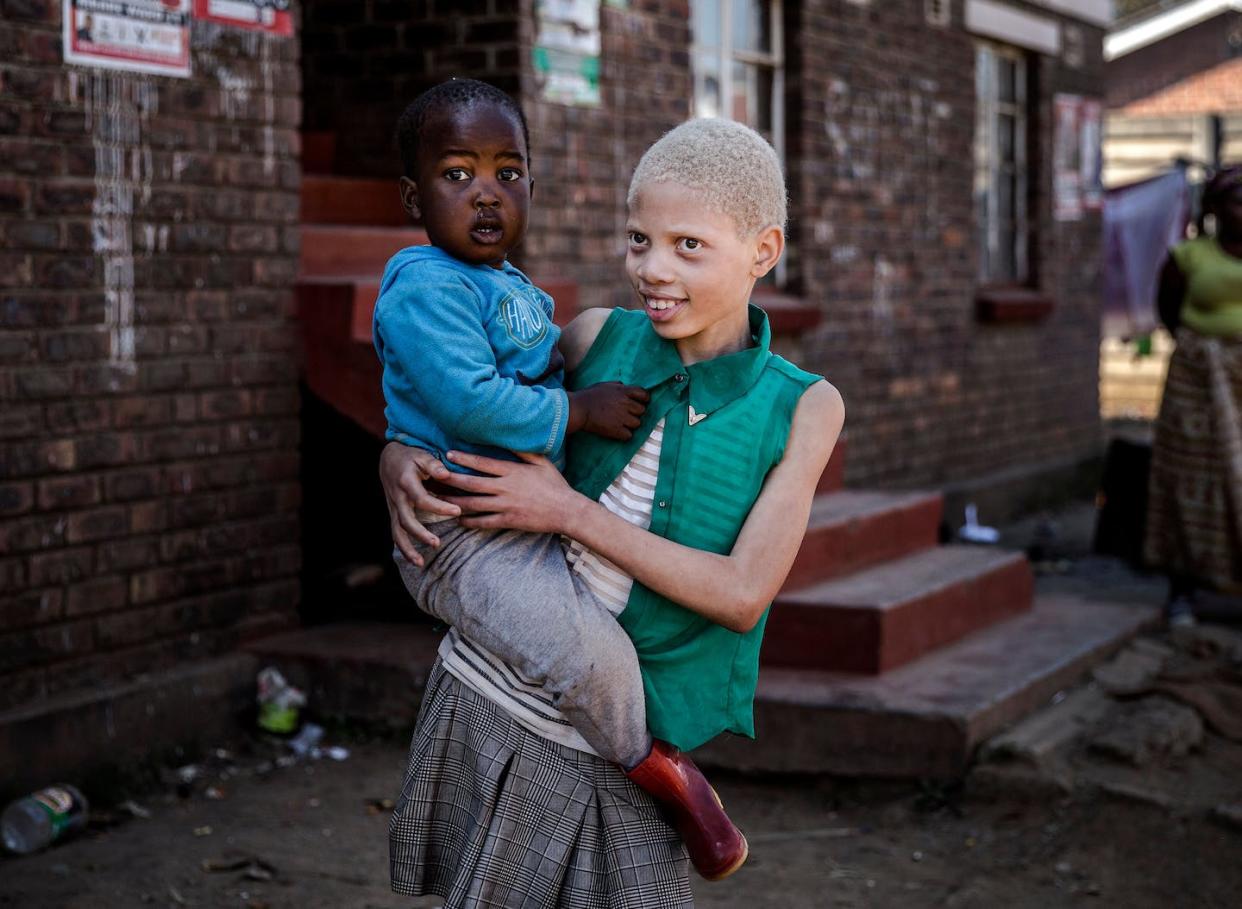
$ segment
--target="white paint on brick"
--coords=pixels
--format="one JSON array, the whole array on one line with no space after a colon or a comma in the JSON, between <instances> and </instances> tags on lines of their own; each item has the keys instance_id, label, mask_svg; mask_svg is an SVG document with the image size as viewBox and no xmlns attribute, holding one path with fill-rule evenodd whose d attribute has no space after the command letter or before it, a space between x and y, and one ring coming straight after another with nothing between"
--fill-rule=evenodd
<instances>
[{"instance_id":1,"label":"white paint on brick","mask_svg":"<svg viewBox=\"0 0 1242 909\"><path fill-rule=\"evenodd\" d=\"M150 76L95 69L87 77L70 81L70 90L79 98L87 115L95 156L95 191L91 222L93 249L102 262L105 303L105 324L110 336L110 362L128 371L134 370L134 259L133 222L135 194L142 203L149 198L153 176L152 153L144 138L144 128L158 107L158 93Z\"/></svg>"}]
</instances>

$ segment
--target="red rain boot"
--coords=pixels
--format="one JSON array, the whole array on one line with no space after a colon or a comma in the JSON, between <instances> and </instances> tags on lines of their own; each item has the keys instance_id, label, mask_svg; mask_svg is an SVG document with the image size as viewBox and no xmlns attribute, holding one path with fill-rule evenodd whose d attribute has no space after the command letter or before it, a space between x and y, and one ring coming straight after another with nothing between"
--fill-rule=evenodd
<instances>
[{"instance_id":1,"label":"red rain boot","mask_svg":"<svg viewBox=\"0 0 1242 909\"><path fill-rule=\"evenodd\" d=\"M744 836L727 816L717 794L693 762L676 748L662 741L655 741L649 756L627 773L628 777L662 804L672 815L673 824L686 844L691 862L700 875L710 881L722 880L740 868L748 856L748 845Z\"/></svg>"}]
</instances>

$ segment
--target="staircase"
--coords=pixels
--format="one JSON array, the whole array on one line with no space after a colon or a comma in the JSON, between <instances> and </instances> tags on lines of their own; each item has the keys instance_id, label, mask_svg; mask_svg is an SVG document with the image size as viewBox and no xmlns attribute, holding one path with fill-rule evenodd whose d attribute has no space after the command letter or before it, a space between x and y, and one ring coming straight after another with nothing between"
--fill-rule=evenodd
<instances>
[{"instance_id":1,"label":"staircase","mask_svg":"<svg viewBox=\"0 0 1242 909\"><path fill-rule=\"evenodd\" d=\"M756 705L757 743L724 735L695 754L704 764L777 772L823 772L849 775L951 777L963 772L978 742L1040 705L1137 632L1152 616L1137 609L1083 601L1034 597L1034 576L1025 556L991 547L937 544L944 500L937 492L845 490L843 480L847 443L843 438L819 483L803 544L768 619ZM422 230L407 226L392 183L311 174L304 178L302 262L297 297L305 347L306 380L313 393L379 437L384 430L378 363L371 347L371 319L382 265L397 248L427 241ZM413 721L413 693L422 690L437 634L422 625L352 624L305 629L257 642L248 649L278 663L334 711L403 725ZM819 313L795 301L771 295L758 298L768 311L777 345L796 346L798 336L818 322ZM558 322L577 312L577 288L566 282L536 280L557 299ZM316 136L307 142L306 167L329 169L330 141Z\"/></svg>"},{"instance_id":2,"label":"staircase","mask_svg":"<svg viewBox=\"0 0 1242 909\"><path fill-rule=\"evenodd\" d=\"M991 547L938 543L943 501L937 492L844 490L839 482L845 449L839 445L812 506L806 535L791 572L770 613L761 659L762 669L756 700L757 742L724 735L695 753L700 763L743 770L897 777L953 777L963 772L977 743L1044 703L1152 621L1151 613L1129 607L1060 597L1035 597L1033 571L1024 555Z\"/></svg>"}]
</instances>

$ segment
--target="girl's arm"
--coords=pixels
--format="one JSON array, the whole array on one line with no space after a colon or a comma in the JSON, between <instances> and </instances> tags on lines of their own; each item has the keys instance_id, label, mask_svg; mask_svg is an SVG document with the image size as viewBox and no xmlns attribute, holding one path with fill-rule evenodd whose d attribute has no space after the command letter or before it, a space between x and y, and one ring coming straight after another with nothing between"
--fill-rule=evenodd
<instances>
[{"instance_id":1,"label":"girl's arm","mask_svg":"<svg viewBox=\"0 0 1242 909\"><path fill-rule=\"evenodd\" d=\"M786 579L804 536L814 491L844 423L844 406L837 389L822 380L805 391L796 409L784 458L771 472L729 555L704 552L673 542L635 526L571 489L547 460L525 455L523 463L505 462L459 453L449 453L453 461L494 476L454 475L452 483L482 496L447 497L469 514L461 520L466 526L564 533L607 558L652 590L733 631L746 632L753 628Z\"/></svg>"},{"instance_id":2,"label":"girl's arm","mask_svg":"<svg viewBox=\"0 0 1242 909\"><path fill-rule=\"evenodd\" d=\"M594 342L603 326L611 314L613 309L602 307L586 309L575 317L562 331L558 346L565 361L565 372L571 372L578 367Z\"/></svg>"}]
</instances>

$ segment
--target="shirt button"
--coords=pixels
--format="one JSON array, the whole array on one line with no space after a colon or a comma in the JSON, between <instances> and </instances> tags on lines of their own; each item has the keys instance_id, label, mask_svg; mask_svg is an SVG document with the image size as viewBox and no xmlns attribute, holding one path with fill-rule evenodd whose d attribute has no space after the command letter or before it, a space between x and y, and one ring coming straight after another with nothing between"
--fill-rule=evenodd
<instances>
[{"instance_id":1,"label":"shirt button","mask_svg":"<svg viewBox=\"0 0 1242 909\"><path fill-rule=\"evenodd\" d=\"M679 373L673 376L674 381L680 383L686 381L686 375Z\"/></svg>"},{"instance_id":2,"label":"shirt button","mask_svg":"<svg viewBox=\"0 0 1242 909\"><path fill-rule=\"evenodd\" d=\"M667 501L665 500L660 500L658 503L658 507L661 508L666 508L667 506Z\"/></svg>"}]
</instances>

